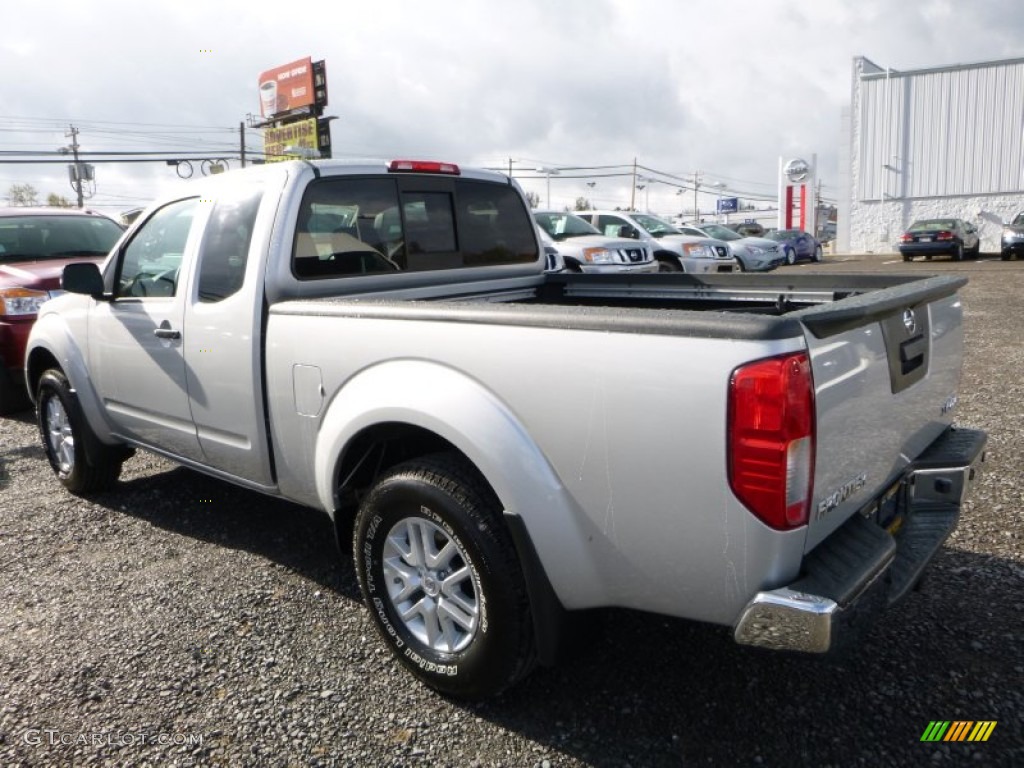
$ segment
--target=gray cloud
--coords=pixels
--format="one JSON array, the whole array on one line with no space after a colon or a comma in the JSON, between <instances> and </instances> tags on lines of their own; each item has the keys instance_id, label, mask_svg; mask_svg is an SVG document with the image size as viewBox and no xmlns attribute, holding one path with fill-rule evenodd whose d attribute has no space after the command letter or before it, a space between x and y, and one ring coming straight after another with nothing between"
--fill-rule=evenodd
<instances>
[{"instance_id":1,"label":"gray cloud","mask_svg":"<svg viewBox=\"0 0 1024 768\"><path fill-rule=\"evenodd\" d=\"M840 110L849 99L852 57L864 54L882 66L907 69L1024 55L1024 24L1014 3L983 0L965 6L944 1L863 0L859 3L733 0L729 2L652 0L542 3L537 0L427 3L380 0L372 4L188 3L107 1L90 5L60 0L44 4L12 4L4 9L6 37L0 42L0 65L6 76L0 127L0 150L63 146L67 121L82 127L81 143L88 149L195 148L225 150L237 143L237 123L258 108L255 84L260 71L306 55L327 61L335 153L364 156L420 155L480 164L513 163L524 172L541 164L596 165L639 163L684 175L698 169L738 190L773 193L779 155L818 153L822 178L835 195ZM103 166L95 201L111 209L146 201L176 179L171 168L156 166ZM552 181L552 203L564 206L583 193L604 204L628 203L629 180L602 178L593 187L565 178ZM44 192L68 193L63 166L0 166L0 192L14 181L28 181ZM679 204L672 188L655 184L650 194L652 208L672 210ZM170 126L221 127L201 134ZM544 180L523 180L523 186L543 192ZM31 125L13 118L38 118Z\"/></svg>"}]
</instances>

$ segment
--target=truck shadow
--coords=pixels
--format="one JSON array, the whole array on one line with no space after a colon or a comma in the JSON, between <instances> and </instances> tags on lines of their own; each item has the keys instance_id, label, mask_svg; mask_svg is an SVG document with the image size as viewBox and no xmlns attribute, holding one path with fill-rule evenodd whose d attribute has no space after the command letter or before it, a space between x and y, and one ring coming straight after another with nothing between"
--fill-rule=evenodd
<instances>
[{"instance_id":1,"label":"truck shadow","mask_svg":"<svg viewBox=\"0 0 1024 768\"><path fill-rule=\"evenodd\" d=\"M447 706L529 739L554 766L568 760L599 766L669 766L696 764L896 765L926 763L938 747L919 742L931 720L998 720L992 743L955 745L965 762L975 758L985 765L1009 765L1024 758L1017 680L1024 665L1024 649L1018 638L1020 623L1007 606L1019 606L1024 568L1011 560L956 550L951 544L931 566L923 589L883 616L850 652L836 660L773 653L734 645L728 629L622 610L601 611L588 615L585 630L568 646L568 658L555 668L537 670L521 684L492 701L474 705L451 701ZM361 601L345 533L340 557L329 518L320 512L234 487L182 467L123 482L115 492L95 498L97 503L183 536L257 554L353 601Z\"/></svg>"},{"instance_id":2,"label":"truck shadow","mask_svg":"<svg viewBox=\"0 0 1024 768\"><path fill-rule=\"evenodd\" d=\"M946 548L931 568L924 586L881 618L854 648L837 660L774 653L734 645L728 629L618 610L602 613L602 639L579 644L576 658L556 668L540 671L497 701L473 709L473 713L522 734L561 755L595 765L668 766L698 764L881 765L924 764L937 748L919 742L930 720L995 720L1003 730L997 743L956 746L965 764L976 753L984 765L1018 764L1024 753L1016 680L1024 663L1024 648L1018 640L1019 618L1012 618L1024 580L1024 569L1011 561Z\"/></svg>"},{"instance_id":3,"label":"truck shadow","mask_svg":"<svg viewBox=\"0 0 1024 768\"><path fill-rule=\"evenodd\" d=\"M342 541L340 555L333 526L328 516L320 511L237 487L183 467L177 467L163 472L121 482L111 492L94 497L95 502L121 514L126 514L173 533L222 546L247 551L275 562L302 576L347 598L362 601L350 557L350 537Z\"/></svg>"}]
</instances>

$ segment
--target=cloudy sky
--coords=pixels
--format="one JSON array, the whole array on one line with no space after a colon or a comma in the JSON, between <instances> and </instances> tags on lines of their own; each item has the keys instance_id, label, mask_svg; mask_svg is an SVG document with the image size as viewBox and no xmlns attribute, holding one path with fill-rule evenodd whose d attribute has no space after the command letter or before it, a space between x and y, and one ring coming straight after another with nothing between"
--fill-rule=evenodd
<instances>
[{"instance_id":1,"label":"cloudy sky","mask_svg":"<svg viewBox=\"0 0 1024 768\"><path fill-rule=\"evenodd\" d=\"M881 66L901 70L1024 56L1024 19L1017 0L856 0L497 0L248 2L29 0L5 3L0 36L0 162L19 158L14 152L55 150L68 144L67 126L76 125L82 151L208 152L212 157L238 155L239 123L259 110L257 78L261 71L307 56L326 62L335 157L417 157L512 169L523 185L546 199L548 187L536 168L584 167L591 170L564 171L550 180L551 205L563 208L582 194L602 208L629 204L633 159L654 179L636 203L667 214L692 206L693 193L675 194L697 170L702 172L701 207L712 207L714 193L772 200L780 157L817 155L824 199L836 200L841 109L849 103L853 58L864 55ZM95 193L87 204L113 213L147 202L178 180L173 168L161 163L97 164ZM44 199L51 192L73 198L64 164L0 164L0 204L14 183L31 183ZM248 130L249 151L263 150L258 131Z\"/></svg>"}]
</instances>

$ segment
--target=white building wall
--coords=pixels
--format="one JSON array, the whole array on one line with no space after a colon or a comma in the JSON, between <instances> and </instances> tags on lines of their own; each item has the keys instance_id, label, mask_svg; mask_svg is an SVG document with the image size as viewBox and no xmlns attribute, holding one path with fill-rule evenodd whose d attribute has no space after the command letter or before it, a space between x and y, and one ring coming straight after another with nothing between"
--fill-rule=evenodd
<instances>
[{"instance_id":1,"label":"white building wall","mask_svg":"<svg viewBox=\"0 0 1024 768\"><path fill-rule=\"evenodd\" d=\"M998 251L1001 222L1024 208L1024 59L904 72L884 69L861 57L855 60L849 122L849 175L844 179L849 198L841 201L840 220L848 218L848 229L839 236L842 251L894 252L899 235L917 218L955 216L978 224L982 237L982 250Z\"/></svg>"}]
</instances>

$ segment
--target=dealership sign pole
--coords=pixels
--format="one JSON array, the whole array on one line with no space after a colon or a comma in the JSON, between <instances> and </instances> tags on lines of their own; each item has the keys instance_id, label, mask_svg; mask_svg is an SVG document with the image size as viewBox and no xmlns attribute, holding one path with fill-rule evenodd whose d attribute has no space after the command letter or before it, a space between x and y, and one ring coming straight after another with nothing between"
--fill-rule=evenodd
<instances>
[{"instance_id":1,"label":"dealership sign pole","mask_svg":"<svg viewBox=\"0 0 1024 768\"><path fill-rule=\"evenodd\" d=\"M816 154L812 154L811 164L800 158L794 158L787 160L780 156L779 161L779 169L778 228L808 230L808 224L812 228L816 228L816 222L809 219L816 216L817 202L814 198L816 194ZM798 210L798 220L793 216Z\"/></svg>"}]
</instances>

